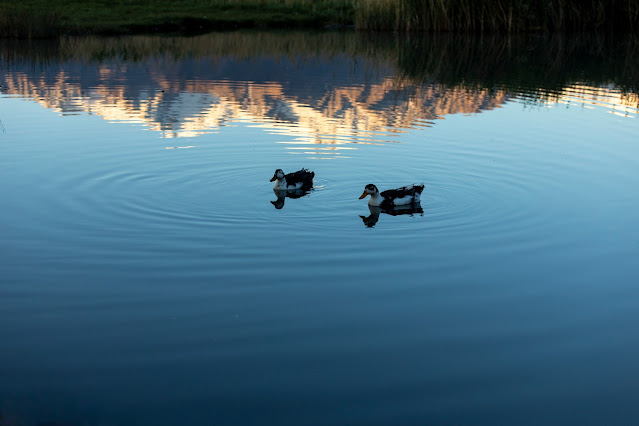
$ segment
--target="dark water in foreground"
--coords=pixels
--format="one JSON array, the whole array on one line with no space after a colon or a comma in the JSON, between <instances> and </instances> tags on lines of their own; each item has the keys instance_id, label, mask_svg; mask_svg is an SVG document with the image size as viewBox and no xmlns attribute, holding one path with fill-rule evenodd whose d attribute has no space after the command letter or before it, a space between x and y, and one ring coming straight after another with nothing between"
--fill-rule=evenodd
<instances>
[{"instance_id":1,"label":"dark water in foreground","mask_svg":"<svg viewBox=\"0 0 639 426\"><path fill-rule=\"evenodd\" d=\"M4 46L0 72L3 78L0 100L0 424L5 425L370 424L633 424L638 417L639 227L639 127L632 44L590 40L372 40L353 34L278 34L232 33L191 38L67 39L56 44ZM369 182L386 189L424 181L421 212L375 215L358 196ZM291 172L303 167L316 171L315 189L305 196L278 200L268 181L277 167Z\"/></svg>"}]
</instances>

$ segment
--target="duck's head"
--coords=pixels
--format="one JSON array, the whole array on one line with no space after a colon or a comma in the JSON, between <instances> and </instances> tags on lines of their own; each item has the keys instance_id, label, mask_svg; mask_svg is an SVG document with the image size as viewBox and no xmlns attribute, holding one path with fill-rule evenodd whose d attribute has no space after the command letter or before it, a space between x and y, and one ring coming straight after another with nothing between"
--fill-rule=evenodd
<instances>
[{"instance_id":1,"label":"duck's head","mask_svg":"<svg viewBox=\"0 0 639 426\"><path fill-rule=\"evenodd\" d=\"M378 189L374 184L367 184L365 188L363 193L362 194L358 199L362 199L369 195L373 196L380 193Z\"/></svg>"},{"instance_id":2,"label":"duck's head","mask_svg":"<svg viewBox=\"0 0 639 426\"><path fill-rule=\"evenodd\" d=\"M274 173L273 177L269 180L272 182L276 180L280 180L284 178L284 171L283 173L282 169L277 169Z\"/></svg>"}]
</instances>

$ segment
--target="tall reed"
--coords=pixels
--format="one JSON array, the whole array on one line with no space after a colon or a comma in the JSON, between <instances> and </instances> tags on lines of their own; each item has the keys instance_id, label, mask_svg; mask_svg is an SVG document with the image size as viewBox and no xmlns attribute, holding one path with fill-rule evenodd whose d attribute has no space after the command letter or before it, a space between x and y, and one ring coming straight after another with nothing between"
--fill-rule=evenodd
<instances>
[{"instance_id":1,"label":"tall reed","mask_svg":"<svg viewBox=\"0 0 639 426\"><path fill-rule=\"evenodd\" d=\"M597 30L624 31L639 29L639 0L491 0L355 0L355 20L357 28L372 30L417 31L514 32L537 30L558 31L593 31Z\"/></svg>"},{"instance_id":2,"label":"tall reed","mask_svg":"<svg viewBox=\"0 0 639 426\"><path fill-rule=\"evenodd\" d=\"M29 7L14 7L5 5L5 7L0 8L0 38L48 38L57 36L62 33L59 16L55 11L49 10L43 11L37 8Z\"/></svg>"}]
</instances>

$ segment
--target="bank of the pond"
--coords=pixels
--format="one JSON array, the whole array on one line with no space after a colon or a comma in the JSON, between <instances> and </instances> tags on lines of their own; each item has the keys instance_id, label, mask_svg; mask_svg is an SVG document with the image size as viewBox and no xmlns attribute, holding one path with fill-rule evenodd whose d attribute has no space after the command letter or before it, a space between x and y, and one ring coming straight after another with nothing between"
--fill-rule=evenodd
<instances>
[{"instance_id":1,"label":"bank of the pond","mask_svg":"<svg viewBox=\"0 0 639 426\"><path fill-rule=\"evenodd\" d=\"M361 30L384 31L454 31L478 33L495 32L513 33L535 31L555 32L562 31L636 32L639 28L639 0L616 1L612 0L550 0L542 2L535 0L252 0L62 0L53 2L45 0L28 0L18 3L8 0L0 0L0 38L44 38L62 35L157 33L173 33L192 34L218 30L242 28L305 28L354 27Z\"/></svg>"},{"instance_id":2,"label":"bank of the pond","mask_svg":"<svg viewBox=\"0 0 639 426\"><path fill-rule=\"evenodd\" d=\"M46 0L28 0L18 3L8 0L0 0L0 38L47 38L62 35L78 35L99 34L106 35L156 33L171 33L194 34L217 30L244 28L324 28L328 26L348 26L353 24L354 13L352 0L162 0L115 0L111 1L89 0L62 0L53 2Z\"/></svg>"}]
</instances>

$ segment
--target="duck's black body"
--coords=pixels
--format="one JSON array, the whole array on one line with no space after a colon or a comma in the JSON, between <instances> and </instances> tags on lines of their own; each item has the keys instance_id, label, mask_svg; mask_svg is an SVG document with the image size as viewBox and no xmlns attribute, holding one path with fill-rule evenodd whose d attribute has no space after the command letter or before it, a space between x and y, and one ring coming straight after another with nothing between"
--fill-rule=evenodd
<instances>
[{"instance_id":1,"label":"duck's black body","mask_svg":"<svg viewBox=\"0 0 639 426\"><path fill-rule=\"evenodd\" d=\"M313 180L315 173L306 169L302 169L298 171L291 173L285 175L281 169L277 169L274 174L274 175L270 180L271 182L277 180L274 189L279 190L291 190L300 189L307 190L313 188Z\"/></svg>"},{"instance_id":2,"label":"duck's black body","mask_svg":"<svg viewBox=\"0 0 639 426\"><path fill-rule=\"evenodd\" d=\"M285 178L288 184L291 185L297 186L298 182L302 185L300 189L310 189L313 185L314 172L305 169L301 169L301 170L285 175Z\"/></svg>"},{"instance_id":3,"label":"duck's black body","mask_svg":"<svg viewBox=\"0 0 639 426\"><path fill-rule=\"evenodd\" d=\"M424 185L411 185L405 187L394 189L385 190L380 193L384 200L380 206L387 209L391 210L395 205L394 200L402 199L406 197L412 197L413 203L415 199L415 195L421 194L424 188Z\"/></svg>"}]
</instances>

